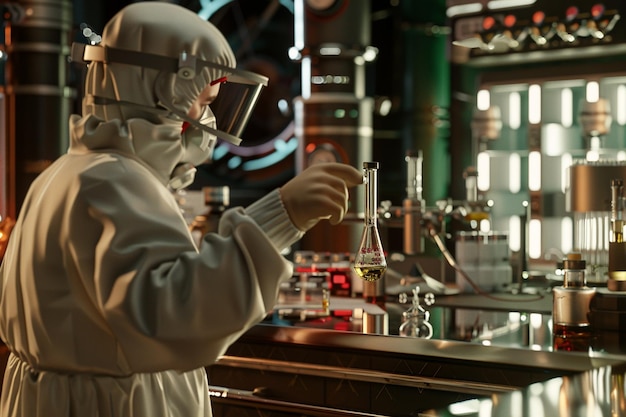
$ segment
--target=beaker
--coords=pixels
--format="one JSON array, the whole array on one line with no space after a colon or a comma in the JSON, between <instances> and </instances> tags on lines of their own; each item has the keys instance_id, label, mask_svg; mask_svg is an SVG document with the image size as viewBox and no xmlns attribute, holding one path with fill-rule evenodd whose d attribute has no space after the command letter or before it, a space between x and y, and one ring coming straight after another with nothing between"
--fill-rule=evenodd
<instances>
[{"instance_id":1,"label":"beaker","mask_svg":"<svg viewBox=\"0 0 626 417\"><path fill-rule=\"evenodd\" d=\"M377 202L378 197L377 186L377 173L379 166L379 162L364 162L363 165L365 192L364 223L363 231L359 247L355 255L354 266L354 270L358 276L367 281L377 281L382 278L387 268L387 265L378 229Z\"/></svg>"}]
</instances>

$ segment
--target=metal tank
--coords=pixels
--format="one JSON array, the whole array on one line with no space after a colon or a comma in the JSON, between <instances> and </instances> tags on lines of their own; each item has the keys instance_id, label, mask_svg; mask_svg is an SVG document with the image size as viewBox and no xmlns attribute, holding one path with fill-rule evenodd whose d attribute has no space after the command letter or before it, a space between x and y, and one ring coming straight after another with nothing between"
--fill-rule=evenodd
<instances>
[{"instance_id":1,"label":"metal tank","mask_svg":"<svg viewBox=\"0 0 626 417\"><path fill-rule=\"evenodd\" d=\"M16 217L30 183L37 175L66 150L68 141L68 120L76 94L69 86L68 59L71 41L72 19L72 2L67 0L24 0L17 2L4 4L4 47L7 55L4 65L5 84L0 88L3 122L2 137L4 166L1 208L5 216Z\"/></svg>"},{"instance_id":2,"label":"metal tank","mask_svg":"<svg viewBox=\"0 0 626 417\"><path fill-rule=\"evenodd\" d=\"M342 0L319 2L296 0L294 4L294 46L290 51L290 57L301 65L301 93L294 100L295 135L299 139L296 154L296 172L300 172L313 164L332 161L346 163L359 168L363 162L371 160L372 150L374 100L366 95L365 86L366 64L376 58L377 52L370 44L371 30L370 1L354 1ZM332 226L325 222L321 222L306 234L301 243L303 249L321 251L343 252L356 249L362 226L360 222L346 222L339 226ZM363 190L359 187L350 197L350 212L354 217L363 212Z\"/></svg>"}]
</instances>

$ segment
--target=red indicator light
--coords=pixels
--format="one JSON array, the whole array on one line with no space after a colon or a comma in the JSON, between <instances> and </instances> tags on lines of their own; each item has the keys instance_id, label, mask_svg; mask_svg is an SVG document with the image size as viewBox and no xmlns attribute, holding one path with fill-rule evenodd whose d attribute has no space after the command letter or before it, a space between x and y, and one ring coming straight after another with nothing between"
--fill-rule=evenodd
<instances>
[{"instance_id":1,"label":"red indicator light","mask_svg":"<svg viewBox=\"0 0 626 417\"><path fill-rule=\"evenodd\" d=\"M352 310L333 310L333 316L338 317L351 317L353 313Z\"/></svg>"},{"instance_id":2,"label":"red indicator light","mask_svg":"<svg viewBox=\"0 0 626 417\"><path fill-rule=\"evenodd\" d=\"M600 4L595 4L591 9L591 15L596 19L600 17L604 14L605 9L604 5Z\"/></svg>"},{"instance_id":3,"label":"red indicator light","mask_svg":"<svg viewBox=\"0 0 626 417\"><path fill-rule=\"evenodd\" d=\"M336 284L342 284L346 282L346 276L344 275L334 275L333 278L333 283Z\"/></svg>"},{"instance_id":4,"label":"red indicator light","mask_svg":"<svg viewBox=\"0 0 626 417\"><path fill-rule=\"evenodd\" d=\"M515 25L516 21L516 17L513 15L506 15L504 19L504 25L509 28Z\"/></svg>"},{"instance_id":5,"label":"red indicator light","mask_svg":"<svg viewBox=\"0 0 626 417\"><path fill-rule=\"evenodd\" d=\"M490 16L488 16L483 19L483 23L482 25L484 30L488 30L492 29L495 25L495 23L496 23L494 18Z\"/></svg>"},{"instance_id":6,"label":"red indicator light","mask_svg":"<svg viewBox=\"0 0 626 417\"><path fill-rule=\"evenodd\" d=\"M575 6L571 6L567 8L565 15L567 20L570 21L574 19L579 13L579 9Z\"/></svg>"},{"instance_id":7,"label":"red indicator light","mask_svg":"<svg viewBox=\"0 0 626 417\"><path fill-rule=\"evenodd\" d=\"M542 11L536 11L532 16L532 20L535 25L539 25L542 24L545 18L545 13Z\"/></svg>"}]
</instances>

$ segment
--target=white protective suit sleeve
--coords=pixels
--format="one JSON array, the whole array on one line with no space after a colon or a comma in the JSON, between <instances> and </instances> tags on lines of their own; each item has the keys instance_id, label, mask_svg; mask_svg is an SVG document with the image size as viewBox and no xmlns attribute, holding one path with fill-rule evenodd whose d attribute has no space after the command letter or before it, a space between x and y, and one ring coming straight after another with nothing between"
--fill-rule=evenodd
<instances>
[{"instance_id":1,"label":"white protective suit sleeve","mask_svg":"<svg viewBox=\"0 0 626 417\"><path fill-rule=\"evenodd\" d=\"M264 197L253 203L245 209L246 214L253 218L255 221L279 250L286 249L303 237L304 232L298 229L291 221L282 201L279 190L277 188Z\"/></svg>"},{"instance_id":2,"label":"white protective suit sleeve","mask_svg":"<svg viewBox=\"0 0 626 417\"><path fill-rule=\"evenodd\" d=\"M244 330L262 319L274 305L280 281L291 277L291 266L281 255L275 245L253 220L240 207L225 212L219 227L219 233L206 235L198 253L174 201L164 187L149 185L136 176L135 169L128 169L132 162L125 164L113 163L96 166L81 176L82 198L94 221L102 226L96 242L81 242L80 229L76 227L70 240L96 249L94 270L80 271L81 276L94 276L97 302L116 337L129 370L133 372L166 369L191 369L212 363ZM262 211L262 206L275 208L274 214L280 214L281 208L277 196L270 197L256 205L256 211ZM286 223L276 222L265 226L271 232ZM292 238L278 244L287 244ZM287 236L279 231L276 235ZM155 193L164 194L156 198Z\"/></svg>"}]
</instances>

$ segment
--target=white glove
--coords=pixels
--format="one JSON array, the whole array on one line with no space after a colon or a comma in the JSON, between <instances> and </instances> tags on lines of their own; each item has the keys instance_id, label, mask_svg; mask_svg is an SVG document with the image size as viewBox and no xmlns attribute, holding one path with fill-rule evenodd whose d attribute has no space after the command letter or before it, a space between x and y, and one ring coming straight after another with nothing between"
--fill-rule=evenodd
<instances>
[{"instance_id":1,"label":"white glove","mask_svg":"<svg viewBox=\"0 0 626 417\"><path fill-rule=\"evenodd\" d=\"M292 179L280 188L280 193L283 204L293 224L301 231L306 231L313 227L320 219L330 219L330 223L335 225L341 222L348 208L348 189L363 182L363 173L355 168L347 164L326 162L314 164Z\"/></svg>"}]
</instances>

